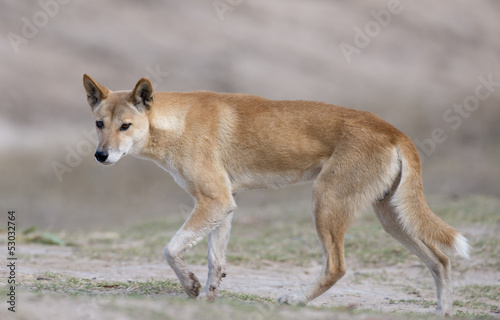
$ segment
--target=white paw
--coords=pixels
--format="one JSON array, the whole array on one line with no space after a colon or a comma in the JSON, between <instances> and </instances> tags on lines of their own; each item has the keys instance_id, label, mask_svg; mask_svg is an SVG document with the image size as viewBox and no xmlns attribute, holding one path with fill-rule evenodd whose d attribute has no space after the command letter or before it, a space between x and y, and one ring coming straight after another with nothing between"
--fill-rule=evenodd
<instances>
[{"instance_id":1,"label":"white paw","mask_svg":"<svg viewBox=\"0 0 500 320\"><path fill-rule=\"evenodd\" d=\"M281 296L277 301L281 304L287 304L297 306L304 306L307 304L307 300L303 294L299 293L290 293L292 294L288 294Z\"/></svg>"},{"instance_id":2,"label":"white paw","mask_svg":"<svg viewBox=\"0 0 500 320\"><path fill-rule=\"evenodd\" d=\"M217 289L213 289L211 290L209 289L208 292L206 287L198 296L197 299L201 300L205 300L211 302L215 299L217 293ZM216 287L210 286L208 288L214 288Z\"/></svg>"},{"instance_id":3,"label":"white paw","mask_svg":"<svg viewBox=\"0 0 500 320\"><path fill-rule=\"evenodd\" d=\"M191 298L195 298L199 295L201 287L200 283L197 277L191 272L189 272L187 277L185 278L187 279L179 279L185 291L188 295Z\"/></svg>"}]
</instances>

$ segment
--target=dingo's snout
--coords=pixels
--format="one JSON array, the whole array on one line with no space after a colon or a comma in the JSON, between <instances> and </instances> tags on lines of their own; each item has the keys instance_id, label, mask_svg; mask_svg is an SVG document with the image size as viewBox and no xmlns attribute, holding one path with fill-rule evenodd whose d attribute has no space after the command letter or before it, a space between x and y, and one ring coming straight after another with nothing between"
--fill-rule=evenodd
<instances>
[{"instance_id":1,"label":"dingo's snout","mask_svg":"<svg viewBox=\"0 0 500 320\"><path fill-rule=\"evenodd\" d=\"M107 160L109 155L107 151L101 151L97 150L94 155L97 161L101 163L103 163Z\"/></svg>"}]
</instances>

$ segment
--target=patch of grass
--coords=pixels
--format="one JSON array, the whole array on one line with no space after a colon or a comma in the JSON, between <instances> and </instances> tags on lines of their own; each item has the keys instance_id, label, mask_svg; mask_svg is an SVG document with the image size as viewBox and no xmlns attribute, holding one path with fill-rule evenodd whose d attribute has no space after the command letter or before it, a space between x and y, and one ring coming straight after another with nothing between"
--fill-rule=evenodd
<instances>
[{"instance_id":1,"label":"patch of grass","mask_svg":"<svg viewBox=\"0 0 500 320\"><path fill-rule=\"evenodd\" d=\"M489 314L481 312L473 312L457 310L455 316L460 318L475 319L494 319Z\"/></svg>"},{"instance_id":2,"label":"patch of grass","mask_svg":"<svg viewBox=\"0 0 500 320\"><path fill-rule=\"evenodd\" d=\"M141 282L101 281L98 280L79 278L61 274L49 273L44 273L37 276L37 279L43 279L23 283L19 285L20 289L27 290L38 294L57 293L71 296L84 295L91 295L100 296L104 295L119 296L128 296L133 298L148 297L165 297L186 296L182 287L176 280L156 280L152 279L147 281ZM251 294L239 293L221 290L218 295L225 300L248 303L271 304L276 304L275 299Z\"/></svg>"},{"instance_id":3,"label":"patch of grass","mask_svg":"<svg viewBox=\"0 0 500 320\"><path fill-rule=\"evenodd\" d=\"M150 314L152 319L159 318L176 318L176 313L167 313L171 316L165 316L165 310L158 308L158 301L165 301L170 308L176 308L178 314L189 314L188 318L220 319L222 314L229 319L267 318L280 319L326 318L347 319L365 319L368 314L371 319L428 319L430 316L417 313L391 314L378 313L372 310L359 310L350 306L344 307L302 307L284 306L277 304L276 300L268 297L251 294L237 293L223 290L218 294L221 298L212 303L186 298L182 288L178 282L171 280L161 281L152 279L147 281L134 283L115 281L102 281L90 279L83 279L56 273L39 274L38 278L43 280L31 280L19 285L20 290L27 290L39 295L60 294L53 299L66 299L70 297L81 300L78 305L85 305L79 297L93 297L91 302L98 312L105 313L108 308L114 313L123 311L128 315ZM461 318L488 318L488 314L484 310L494 310L492 306L476 304L463 304L455 301L455 307L465 307L467 311L457 311L457 315ZM475 292L486 293L488 298L495 300L498 296L497 287L485 286L469 286L461 289L471 295ZM401 299L389 301L393 304L414 304L424 308L436 308L436 302L422 299Z\"/></svg>"},{"instance_id":4,"label":"patch of grass","mask_svg":"<svg viewBox=\"0 0 500 320\"><path fill-rule=\"evenodd\" d=\"M307 228L301 229L297 226L304 225L303 221L296 221L297 225L293 226L292 223L274 222L261 226L247 226L235 225L233 229L232 238L229 243L227 257L229 262L243 264L259 264L255 262L265 260L278 263L284 263L302 266L310 264L312 261L321 262L322 257L321 252L321 248L313 227L311 221L307 221Z\"/></svg>"},{"instance_id":5,"label":"patch of grass","mask_svg":"<svg viewBox=\"0 0 500 320\"><path fill-rule=\"evenodd\" d=\"M129 294L133 296L142 295L154 296L155 295L179 295L185 293L178 282L171 280L150 280L143 282L134 282L134 283L115 281L103 281L92 279L79 278L61 274L48 273L44 273L37 276L37 281L21 283L19 287L35 292L49 292L62 293L71 295L90 294Z\"/></svg>"},{"instance_id":6,"label":"patch of grass","mask_svg":"<svg viewBox=\"0 0 500 320\"><path fill-rule=\"evenodd\" d=\"M464 301L456 300L452 303L454 307L460 307L464 308L473 309L496 311L498 308L497 306L492 304L474 301Z\"/></svg>"},{"instance_id":7,"label":"patch of grass","mask_svg":"<svg viewBox=\"0 0 500 320\"><path fill-rule=\"evenodd\" d=\"M64 240L61 233L45 232L38 231L36 225L17 233L16 238L16 242L21 243L35 243L39 244L48 245L67 246L72 244ZM4 242L7 237L1 237L0 242ZM4 232L4 231L0 229L0 232Z\"/></svg>"},{"instance_id":8,"label":"patch of grass","mask_svg":"<svg viewBox=\"0 0 500 320\"><path fill-rule=\"evenodd\" d=\"M36 235L26 237L26 242L31 243L36 243L48 245L52 245L65 246L66 242L62 240L59 236L50 233L44 232L45 233L34 234Z\"/></svg>"},{"instance_id":9,"label":"patch of grass","mask_svg":"<svg viewBox=\"0 0 500 320\"><path fill-rule=\"evenodd\" d=\"M472 251L472 255L477 257L481 257L482 261L480 267L500 269L500 259L496 259L491 257L500 257L500 239L494 236L500 229L496 230L496 229L487 228L484 233L479 235L475 235L471 237Z\"/></svg>"},{"instance_id":10,"label":"patch of grass","mask_svg":"<svg viewBox=\"0 0 500 320\"><path fill-rule=\"evenodd\" d=\"M235 217L227 252L227 261L232 264L259 266L262 260L278 263L292 264L296 266L305 266L322 261L322 253L309 210L309 200L292 206L270 204L262 208L243 208L237 214L246 219ZM94 239L83 244L80 253L92 258L129 260L140 259L161 259L164 247L182 224L183 217L176 216L170 220L164 219L143 222L117 231L117 239L103 238ZM347 259L354 259L363 266L369 267L395 264L408 261L419 261L416 257L384 232L373 212L366 212L353 222L345 238L345 251ZM500 221L500 200L478 196L453 200L432 198L431 204L437 213L452 225L455 220L465 224L473 222L494 225ZM486 235L477 237L470 237L474 255L500 256L500 239ZM206 264L207 242L206 237L194 247L186 251L185 258L188 264ZM499 259L484 259L493 267L500 265Z\"/></svg>"},{"instance_id":11,"label":"patch of grass","mask_svg":"<svg viewBox=\"0 0 500 320\"><path fill-rule=\"evenodd\" d=\"M239 293L231 292L224 290L219 291L219 296L223 298L230 298L236 300L247 301L259 303L276 303L276 300L271 298L252 294Z\"/></svg>"},{"instance_id":12,"label":"patch of grass","mask_svg":"<svg viewBox=\"0 0 500 320\"><path fill-rule=\"evenodd\" d=\"M173 218L166 219L166 218L144 221L127 227L123 230L119 231L122 236L128 239L135 240L140 240L144 239L144 235L152 235L164 237L164 241L169 239L175 232L182 225L184 221L181 216L177 215Z\"/></svg>"},{"instance_id":13,"label":"patch of grass","mask_svg":"<svg viewBox=\"0 0 500 320\"><path fill-rule=\"evenodd\" d=\"M102 280L79 278L62 274L50 273L43 273L38 275L34 281L22 283L19 287L36 293L41 292L47 292L62 293L71 295L90 294L94 294L98 295L105 294L125 294L131 296L154 296L163 295L176 296L185 294L181 285L175 280L157 280L153 279L142 282L100 281ZM275 299L252 294L238 293L222 290L218 293L221 297L239 301L263 303L275 303Z\"/></svg>"},{"instance_id":14,"label":"patch of grass","mask_svg":"<svg viewBox=\"0 0 500 320\"><path fill-rule=\"evenodd\" d=\"M408 304L409 303L413 304L418 305L424 308L437 307L437 302L433 301L430 301L422 299L406 299L392 300L391 298L390 303L395 304L400 303L404 303Z\"/></svg>"},{"instance_id":15,"label":"patch of grass","mask_svg":"<svg viewBox=\"0 0 500 320\"><path fill-rule=\"evenodd\" d=\"M428 197L429 204L433 211L450 224L456 226L466 226L472 224L484 224L489 225L500 224L500 200L496 198L479 195L473 195L465 197L452 198L434 195Z\"/></svg>"},{"instance_id":16,"label":"patch of grass","mask_svg":"<svg viewBox=\"0 0 500 320\"><path fill-rule=\"evenodd\" d=\"M82 279L51 273L44 273L37 276L37 281L31 282L22 282L19 286L20 288L27 289L36 293L47 291L67 294L72 295L87 293L91 293L90 280Z\"/></svg>"},{"instance_id":17,"label":"patch of grass","mask_svg":"<svg viewBox=\"0 0 500 320\"><path fill-rule=\"evenodd\" d=\"M467 299L485 298L489 299L493 301L500 301L500 285L468 285L458 288L457 292L462 295Z\"/></svg>"},{"instance_id":18,"label":"patch of grass","mask_svg":"<svg viewBox=\"0 0 500 320\"><path fill-rule=\"evenodd\" d=\"M157 295L180 295L185 293L181 285L176 281L171 280L167 279L168 280L151 280L144 282L136 282L132 285L127 286L129 289L134 288L132 291L131 289L129 295L150 295L148 296Z\"/></svg>"},{"instance_id":19,"label":"patch of grass","mask_svg":"<svg viewBox=\"0 0 500 320\"><path fill-rule=\"evenodd\" d=\"M367 280L367 279L371 279L377 283L381 283L389 281L388 280L387 274L385 270L380 271L382 272L355 272L353 282L356 284L360 284Z\"/></svg>"},{"instance_id":20,"label":"patch of grass","mask_svg":"<svg viewBox=\"0 0 500 320\"><path fill-rule=\"evenodd\" d=\"M356 259L362 266L370 266L393 265L413 258L412 254L396 241L386 234L372 213L367 213L362 218L363 220L361 224L355 223L349 230L345 240L345 247L346 257Z\"/></svg>"},{"instance_id":21,"label":"patch of grass","mask_svg":"<svg viewBox=\"0 0 500 320\"><path fill-rule=\"evenodd\" d=\"M498 306L492 303L499 302L500 292L500 286L485 286L471 285L468 286L457 288L456 295L461 297L464 300L455 300L453 303L454 308L466 308L466 311L460 309L456 310L456 315L465 318L479 318L483 319L491 317L490 312L497 312ZM405 303L409 303L418 305L424 308L434 308L437 306L437 302L421 299L404 299L394 300L390 299L390 304Z\"/></svg>"}]
</instances>

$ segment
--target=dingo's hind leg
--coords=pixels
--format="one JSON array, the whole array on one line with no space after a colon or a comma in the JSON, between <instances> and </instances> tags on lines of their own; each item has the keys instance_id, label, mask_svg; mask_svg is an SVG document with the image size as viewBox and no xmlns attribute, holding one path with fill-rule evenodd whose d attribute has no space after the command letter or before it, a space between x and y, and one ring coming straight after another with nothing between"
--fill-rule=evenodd
<instances>
[{"instance_id":1,"label":"dingo's hind leg","mask_svg":"<svg viewBox=\"0 0 500 320\"><path fill-rule=\"evenodd\" d=\"M398 219L397 213L394 207L390 202L392 195L382 201L378 202L373 205L374 210L378 219L381 223L385 231L423 261L430 271L434 279L437 291L437 313L443 315L452 315L452 287L451 268L449 260L447 256L433 244L429 244L422 241L409 234L403 227Z\"/></svg>"},{"instance_id":2,"label":"dingo's hind leg","mask_svg":"<svg viewBox=\"0 0 500 320\"><path fill-rule=\"evenodd\" d=\"M353 214L349 207L343 205L341 201L336 200L332 198L325 198L318 195L313 196L314 222L323 251L323 263L321 272L319 276L311 285L301 292L292 293L282 296L279 300L280 303L284 303L296 305L303 305L307 303L325 292L332 286L345 274L346 270L344 258L344 236L348 226L350 218Z\"/></svg>"},{"instance_id":3,"label":"dingo's hind leg","mask_svg":"<svg viewBox=\"0 0 500 320\"><path fill-rule=\"evenodd\" d=\"M301 305L306 304L326 291L332 286L345 274L346 270L344 258L344 236L351 220L362 206L361 199L350 192L356 192L349 188L344 188L346 182L342 180L342 175L335 171L335 163L332 159L329 164L327 163L315 181L313 187L312 207L315 226L323 251L323 261L321 273L317 279L308 287L300 292L285 295L279 298L279 302L288 304Z\"/></svg>"},{"instance_id":4,"label":"dingo's hind leg","mask_svg":"<svg viewBox=\"0 0 500 320\"><path fill-rule=\"evenodd\" d=\"M362 142L360 149L350 153L349 144L336 146L336 151L330 159L326 161L313 186L313 197L312 202L315 226L323 251L323 266L319 277L306 289L302 293L286 295L280 298L279 302L294 304L305 304L325 292L341 278L346 272L344 257L344 237L350 223L359 211L370 204L376 199L381 197L391 185L397 173L398 167L397 155L395 150L373 143L368 140ZM371 157L365 157L368 153ZM365 148L364 152L359 152Z\"/></svg>"}]
</instances>

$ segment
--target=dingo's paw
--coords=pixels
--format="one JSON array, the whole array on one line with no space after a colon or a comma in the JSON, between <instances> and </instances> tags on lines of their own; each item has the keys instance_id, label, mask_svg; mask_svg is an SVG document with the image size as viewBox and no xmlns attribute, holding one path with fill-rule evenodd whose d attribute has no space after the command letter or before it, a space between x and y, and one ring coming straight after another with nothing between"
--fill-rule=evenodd
<instances>
[{"instance_id":1,"label":"dingo's paw","mask_svg":"<svg viewBox=\"0 0 500 320\"><path fill-rule=\"evenodd\" d=\"M210 302L214 301L215 298L217 293L217 289L213 286L209 286L208 288L205 288L203 292L201 292L197 299L203 300L205 299Z\"/></svg>"},{"instance_id":2,"label":"dingo's paw","mask_svg":"<svg viewBox=\"0 0 500 320\"><path fill-rule=\"evenodd\" d=\"M186 292L190 298L196 298L200 293L201 285L198 279L194 274L195 273L190 272L189 274L189 278L186 282L188 283L183 283L183 286Z\"/></svg>"}]
</instances>

